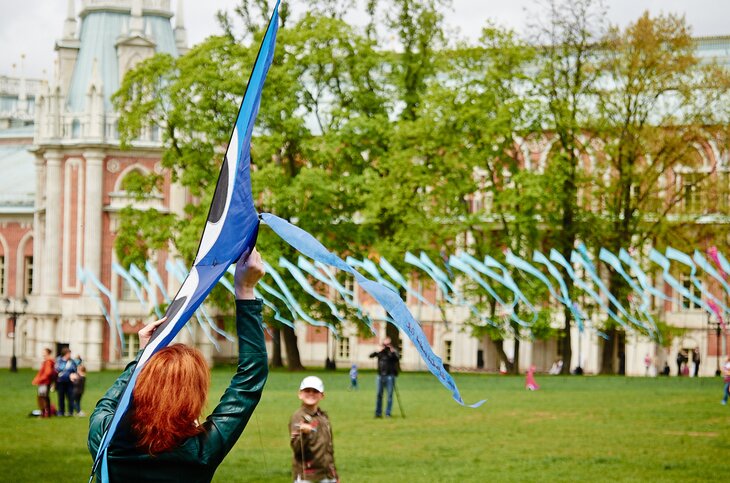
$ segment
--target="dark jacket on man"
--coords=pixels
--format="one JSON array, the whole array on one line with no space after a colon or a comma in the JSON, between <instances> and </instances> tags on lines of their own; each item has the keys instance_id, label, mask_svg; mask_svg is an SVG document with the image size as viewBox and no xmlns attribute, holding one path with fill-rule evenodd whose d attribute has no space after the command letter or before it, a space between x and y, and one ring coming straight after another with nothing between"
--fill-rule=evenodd
<instances>
[{"instance_id":1,"label":"dark jacket on man","mask_svg":"<svg viewBox=\"0 0 730 483\"><path fill-rule=\"evenodd\" d=\"M389 376L387 375L397 376L399 368L398 369L399 356L397 351L388 346L383 348L381 351L370 353L369 358L378 357L378 374L381 376Z\"/></svg>"},{"instance_id":2,"label":"dark jacket on man","mask_svg":"<svg viewBox=\"0 0 730 483\"><path fill-rule=\"evenodd\" d=\"M138 448L128 415L133 411L133 402L121 422L108 450L109 477L111 482L210 482L218 466L239 438L259 401L268 375L267 356L261 322L262 301L258 300L236 300L239 351L237 371L213 412L203 424L205 431L188 439L175 449L153 456ZM93 458L96 454L102 438L112 420L115 409L139 359L139 355L128 365L123 373L97 404L96 408L91 416L88 445Z\"/></svg>"}]
</instances>

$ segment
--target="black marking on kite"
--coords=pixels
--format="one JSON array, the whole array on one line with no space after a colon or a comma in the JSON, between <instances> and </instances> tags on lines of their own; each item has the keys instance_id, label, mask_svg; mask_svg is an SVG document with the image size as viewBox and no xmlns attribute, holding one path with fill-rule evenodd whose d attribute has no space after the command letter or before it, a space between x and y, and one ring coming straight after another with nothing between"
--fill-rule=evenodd
<instances>
[{"instance_id":1,"label":"black marking on kite","mask_svg":"<svg viewBox=\"0 0 730 483\"><path fill-rule=\"evenodd\" d=\"M217 223L221 218L224 212L227 198L228 186L229 182L228 161L226 156L223 163L213 199L211 203L208 219L207 221L211 223Z\"/></svg>"}]
</instances>

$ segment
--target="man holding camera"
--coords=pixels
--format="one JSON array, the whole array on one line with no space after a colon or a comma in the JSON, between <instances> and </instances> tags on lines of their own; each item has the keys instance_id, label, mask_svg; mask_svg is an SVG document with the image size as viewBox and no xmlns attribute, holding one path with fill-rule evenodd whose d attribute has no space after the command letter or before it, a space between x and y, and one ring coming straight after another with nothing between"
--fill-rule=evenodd
<instances>
[{"instance_id":1,"label":"man holding camera","mask_svg":"<svg viewBox=\"0 0 730 483\"><path fill-rule=\"evenodd\" d=\"M398 366L399 356L397 351L391 345L391 339L387 336L382 343L382 350L370 354L370 358L377 357L378 361L378 375L376 379L377 390L376 401L375 418L382 418L382 398L384 388L387 392L387 404L385 414L386 417L391 417L391 412L393 400L393 392L395 384L395 379L398 373Z\"/></svg>"}]
</instances>

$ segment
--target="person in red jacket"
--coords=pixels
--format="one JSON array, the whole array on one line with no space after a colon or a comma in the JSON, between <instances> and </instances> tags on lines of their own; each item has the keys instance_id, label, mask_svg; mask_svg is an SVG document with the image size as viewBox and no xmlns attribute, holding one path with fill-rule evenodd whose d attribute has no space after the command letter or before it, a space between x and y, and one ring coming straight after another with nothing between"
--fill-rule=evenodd
<instances>
[{"instance_id":1,"label":"person in red jacket","mask_svg":"<svg viewBox=\"0 0 730 483\"><path fill-rule=\"evenodd\" d=\"M51 414L51 408L49 392L51 384L54 382L55 374L55 362L50 348L46 348L43 352L43 361L39 370L31 383L37 386L37 400L38 406L41 412L41 417L49 417Z\"/></svg>"}]
</instances>

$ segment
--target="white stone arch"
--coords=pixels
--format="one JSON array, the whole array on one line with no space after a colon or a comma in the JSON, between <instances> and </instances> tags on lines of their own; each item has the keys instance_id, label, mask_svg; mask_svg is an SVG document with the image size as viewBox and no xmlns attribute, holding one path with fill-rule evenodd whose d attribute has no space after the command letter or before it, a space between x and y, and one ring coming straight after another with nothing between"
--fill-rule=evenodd
<instances>
[{"instance_id":1,"label":"white stone arch","mask_svg":"<svg viewBox=\"0 0 730 483\"><path fill-rule=\"evenodd\" d=\"M117 177L114 185L113 192L122 192L122 184L124 179L127 175L133 171L139 171L146 175L151 174L151 170L145 166L139 163L134 163L121 171Z\"/></svg>"},{"instance_id":2,"label":"white stone arch","mask_svg":"<svg viewBox=\"0 0 730 483\"><path fill-rule=\"evenodd\" d=\"M4 236L0 232L0 245L4 253L1 255L5 257L4 263L5 269L4 267L5 272L2 280L0 286L0 295L7 296L7 270L9 258L10 253L8 248L8 244Z\"/></svg>"},{"instance_id":3,"label":"white stone arch","mask_svg":"<svg viewBox=\"0 0 730 483\"><path fill-rule=\"evenodd\" d=\"M552 137L547 139L543 139L544 144L540 146L541 149L538 161L537 162L537 173L544 173L545 171L548 156L557 140L557 137Z\"/></svg>"},{"instance_id":4,"label":"white stone arch","mask_svg":"<svg viewBox=\"0 0 730 483\"><path fill-rule=\"evenodd\" d=\"M15 289L16 297L21 298L25 295L24 290L25 273L24 268L25 257L24 252L29 239L33 239L33 231L29 230L20 240L16 252L16 266ZM37 287L33 287L34 290L37 290Z\"/></svg>"},{"instance_id":5,"label":"white stone arch","mask_svg":"<svg viewBox=\"0 0 730 483\"><path fill-rule=\"evenodd\" d=\"M141 62L145 58L138 52L133 52L126 61L121 71L122 73L122 77L128 72L135 68L135 66Z\"/></svg>"}]
</instances>

